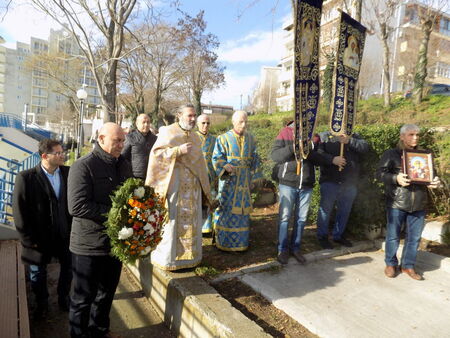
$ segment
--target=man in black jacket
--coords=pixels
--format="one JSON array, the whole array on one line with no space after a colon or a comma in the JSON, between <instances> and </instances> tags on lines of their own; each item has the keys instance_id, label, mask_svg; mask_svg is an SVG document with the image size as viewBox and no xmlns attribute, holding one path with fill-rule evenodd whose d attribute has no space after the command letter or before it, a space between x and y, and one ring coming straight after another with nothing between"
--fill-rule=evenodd
<instances>
[{"instance_id":1,"label":"man in black jacket","mask_svg":"<svg viewBox=\"0 0 450 338\"><path fill-rule=\"evenodd\" d=\"M401 271L416 280L423 280L422 276L417 273L414 269L418 248L424 226L424 221L426 212L427 198L427 187L423 185L414 184L406 174L401 172L402 164L402 154L404 149L416 149L419 141L419 134L420 130L418 126L411 124L406 124L400 128L400 140L397 148L391 149L383 153L377 168L377 178L385 184L385 188L387 209L387 232L386 237L385 260L386 265L385 275L390 278L397 276L398 262L397 255L396 255L399 245L401 227L406 221L406 236L401 259ZM428 187L435 188L440 185L440 181L437 175Z\"/></svg>"},{"instance_id":2,"label":"man in black jacket","mask_svg":"<svg viewBox=\"0 0 450 338\"><path fill-rule=\"evenodd\" d=\"M342 142L344 145L344 162L340 167L332 165L322 165L320 168L320 189L321 197L317 223L318 230L317 234L320 245L325 249L330 249L333 247L328 238L328 229L330 217L334 206L336 202L336 213L335 222L332 235L335 242L348 247L352 246L351 242L343 237L354 199L357 193L357 183L359 174L360 162L360 156L367 152L369 149L368 143L357 134L336 136L331 135L329 131L320 134L320 143L317 151L322 154L328 154L334 156L339 156Z\"/></svg>"},{"instance_id":3,"label":"man in black jacket","mask_svg":"<svg viewBox=\"0 0 450 338\"><path fill-rule=\"evenodd\" d=\"M147 172L147 168L149 159L150 151L154 144L157 138L150 130L151 124L150 117L146 114L140 114L136 120L136 125L137 129L130 132L126 135L125 145L122 151L122 156L126 158L132 165L133 176L145 180Z\"/></svg>"},{"instance_id":4,"label":"man in black jacket","mask_svg":"<svg viewBox=\"0 0 450 338\"><path fill-rule=\"evenodd\" d=\"M98 143L92 152L76 161L71 168L68 180L68 199L69 211L73 217L72 228L70 239L70 250L73 255L74 289L69 313L71 337L103 337L109 334L109 314L115 291L119 281L122 266L120 261L110 255L111 248L109 239L105 231L104 222L112 204L110 197L111 193L128 178L132 176L131 166L129 162L120 155L124 145L125 136L120 126L114 123L107 123L99 130Z\"/></svg>"},{"instance_id":5,"label":"man in black jacket","mask_svg":"<svg viewBox=\"0 0 450 338\"><path fill-rule=\"evenodd\" d=\"M318 154L314 146L306 160L301 159L301 168L300 175L297 175L297 162L294 153L293 141L294 139L294 122L290 122L287 126L282 129L278 135L272 148L271 157L273 161L277 163L275 177L279 184L279 223L278 246L278 254L277 259L282 264L288 264L289 250L299 262L303 264L307 261L300 253L301 238L306 221L315 180L315 174L314 165L340 165L344 163L342 157L325 154ZM295 208L294 223L290 242L288 239L288 223Z\"/></svg>"},{"instance_id":6,"label":"man in black jacket","mask_svg":"<svg viewBox=\"0 0 450 338\"><path fill-rule=\"evenodd\" d=\"M17 176L13 196L13 213L15 225L19 233L22 245L22 262L29 265L31 288L36 297L37 307L34 314L37 318L45 314L48 306L47 265L53 257L57 257L60 264L60 271L57 291L60 308L68 312L69 300L69 294L72 277L71 266L71 255L69 249L69 240L71 220L67 206L67 180L69 169L64 163L65 156L60 141L45 139L38 144L41 161L35 168L20 172Z\"/></svg>"}]
</instances>

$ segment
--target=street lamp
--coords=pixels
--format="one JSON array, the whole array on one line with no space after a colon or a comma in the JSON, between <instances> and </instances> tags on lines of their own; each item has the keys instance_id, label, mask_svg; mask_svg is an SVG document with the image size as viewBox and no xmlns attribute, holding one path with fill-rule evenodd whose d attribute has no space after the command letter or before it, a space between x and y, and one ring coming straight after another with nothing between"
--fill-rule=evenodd
<instances>
[{"instance_id":1,"label":"street lamp","mask_svg":"<svg viewBox=\"0 0 450 338\"><path fill-rule=\"evenodd\" d=\"M75 158L77 159L80 157L82 145L83 145L83 124L84 106L84 102L86 99L88 95L85 89L83 88L87 85L83 84L81 88L76 93L77 97L80 101L79 122L78 138L77 143L77 149Z\"/></svg>"}]
</instances>

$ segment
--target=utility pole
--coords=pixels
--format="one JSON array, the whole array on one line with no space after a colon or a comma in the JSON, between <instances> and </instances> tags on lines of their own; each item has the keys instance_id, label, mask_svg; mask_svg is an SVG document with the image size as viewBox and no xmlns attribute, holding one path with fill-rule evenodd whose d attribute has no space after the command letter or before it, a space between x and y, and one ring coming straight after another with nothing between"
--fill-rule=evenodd
<instances>
[{"instance_id":1,"label":"utility pole","mask_svg":"<svg viewBox=\"0 0 450 338\"><path fill-rule=\"evenodd\" d=\"M240 97L240 110L244 109L243 108L242 101L243 94L241 94Z\"/></svg>"}]
</instances>

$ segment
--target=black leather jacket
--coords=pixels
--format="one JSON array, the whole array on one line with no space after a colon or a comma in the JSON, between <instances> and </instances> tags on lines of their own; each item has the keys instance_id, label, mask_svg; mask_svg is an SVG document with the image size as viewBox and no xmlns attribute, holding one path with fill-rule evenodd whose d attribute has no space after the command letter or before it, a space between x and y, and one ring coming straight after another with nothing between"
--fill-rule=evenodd
<instances>
[{"instance_id":1,"label":"black leather jacket","mask_svg":"<svg viewBox=\"0 0 450 338\"><path fill-rule=\"evenodd\" d=\"M425 210L427 205L427 188L423 185L414 184L404 187L398 185L396 177L402 171L402 150L398 148L385 151L382 156L377 167L377 179L385 184L385 191L387 206L389 208L394 208L409 212Z\"/></svg>"}]
</instances>

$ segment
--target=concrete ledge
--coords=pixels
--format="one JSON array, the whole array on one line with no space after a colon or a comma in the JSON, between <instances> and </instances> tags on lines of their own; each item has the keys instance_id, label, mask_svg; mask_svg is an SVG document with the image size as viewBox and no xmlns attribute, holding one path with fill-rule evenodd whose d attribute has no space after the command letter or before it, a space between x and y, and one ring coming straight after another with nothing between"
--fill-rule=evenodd
<instances>
[{"instance_id":1,"label":"concrete ledge","mask_svg":"<svg viewBox=\"0 0 450 338\"><path fill-rule=\"evenodd\" d=\"M19 235L15 227L11 225L6 225L2 223L0 223L0 240L14 240L19 239Z\"/></svg>"},{"instance_id":2,"label":"concrete ledge","mask_svg":"<svg viewBox=\"0 0 450 338\"><path fill-rule=\"evenodd\" d=\"M430 241L434 241L442 244L443 243L442 236L443 235L448 231L450 231L450 222L434 221L429 221L431 222L426 222L424 229L422 233L422 238Z\"/></svg>"},{"instance_id":3,"label":"concrete ledge","mask_svg":"<svg viewBox=\"0 0 450 338\"><path fill-rule=\"evenodd\" d=\"M248 337L251 332L251 337L270 337L262 328L238 311L213 288L192 272L171 272L163 271L151 265L149 260L137 261L136 266L128 265L129 269L142 286L147 297L155 309L174 334L181 337Z\"/></svg>"}]
</instances>

